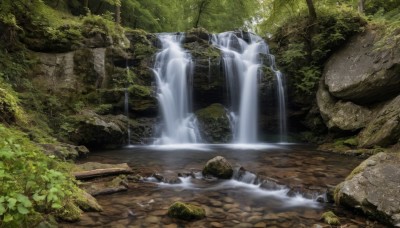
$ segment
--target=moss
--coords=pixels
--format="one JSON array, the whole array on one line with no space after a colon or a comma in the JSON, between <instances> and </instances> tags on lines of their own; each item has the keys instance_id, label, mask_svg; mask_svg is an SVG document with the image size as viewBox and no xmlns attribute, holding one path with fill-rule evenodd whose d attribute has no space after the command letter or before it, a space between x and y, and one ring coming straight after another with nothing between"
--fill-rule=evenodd
<instances>
[{"instance_id":1,"label":"moss","mask_svg":"<svg viewBox=\"0 0 400 228\"><path fill-rule=\"evenodd\" d=\"M196 112L196 116L201 119L217 119L221 118L226 117L226 112L224 108L225 107L218 103L214 103L206 108L200 110Z\"/></svg>"},{"instance_id":2,"label":"moss","mask_svg":"<svg viewBox=\"0 0 400 228\"><path fill-rule=\"evenodd\" d=\"M112 112L113 108L113 104L101 104L97 106L96 106L94 110L95 113L100 115L104 115L109 114Z\"/></svg>"},{"instance_id":3,"label":"moss","mask_svg":"<svg viewBox=\"0 0 400 228\"><path fill-rule=\"evenodd\" d=\"M84 211L89 212L99 212L103 211L102 207L100 206L95 198L85 191L84 190L80 190L80 191L76 193L76 197L75 201L76 205Z\"/></svg>"},{"instance_id":4,"label":"moss","mask_svg":"<svg viewBox=\"0 0 400 228\"><path fill-rule=\"evenodd\" d=\"M321 219L323 219L325 223L330 224L328 225L333 225L335 226L340 225L340 221L338 217L331 211L330 211L323 213L321 217Z\"/></svg>"},{"instance_id":5,"label":"moss","mask_svg":"<svg viewBox=\"0 0 400 228\"><path fill-rule=\"evenodd\" d=\"M192 205L194 204L179 202L179 201L174 203L169 207L168 211L168 215L173 218L176 218L184 220L194 220L201 219L205 217L205 210L202 208L198 206Z\"/></svg>"},{"instance_id":6,"label":"moss","mask_svg":"<svg viewBox=\"0 0 400 228\"><path fill-rule=\"evenodd\" d=\"M57 215L58 218L65 221L72 222L79 221L80 218L83 212L74 202L67 202Z\"/></svg>"},{"instance_id":7,"label":"moss","mask_svg":"<svg viewBox=\"0 0 400 228\"><path fill-rule=\"evenodd\" d=\"M148 86L146 86L135 84L136 85L131 85L128 89L130 96L137 98L147 98L152 97L152 93L153 93L152 87Z\"/></svg>"}]
</instances>

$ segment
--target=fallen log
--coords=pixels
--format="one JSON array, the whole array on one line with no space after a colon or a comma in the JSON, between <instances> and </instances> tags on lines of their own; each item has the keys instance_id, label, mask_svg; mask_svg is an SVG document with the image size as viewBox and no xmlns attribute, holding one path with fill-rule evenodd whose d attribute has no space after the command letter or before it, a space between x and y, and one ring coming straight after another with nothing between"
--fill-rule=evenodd
<instances>
[{"instance_id":1,"label":"fallen log","mask_svg":"<svg viewBox=\"0 0 400 228\"><path fill-rule=\"evenodd\" d=\"M125 163L121 163L123 164L110 165L106 164L103 164L108 166L109 167L99 168L101 167L90 170L78 171L72 173L75 177L78 180L89 179L97 177L101 177L106 176L124 174L128 174L132 173L132 169Z\"/></svg>"}]
</instances>

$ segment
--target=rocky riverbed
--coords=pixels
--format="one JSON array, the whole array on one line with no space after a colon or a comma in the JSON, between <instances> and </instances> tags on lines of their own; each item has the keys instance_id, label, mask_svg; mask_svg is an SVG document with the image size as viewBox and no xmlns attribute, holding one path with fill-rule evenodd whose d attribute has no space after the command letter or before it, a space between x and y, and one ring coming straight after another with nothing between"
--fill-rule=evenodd
<instances>
[{"instance_id":1,"label":"rocky riverbed","mask_svg":"<svg viewBox=\"0 0 400 228\"><path fill-rule=\"evenodd\" d=\"M196 149L186 150L146 147L107 151L95 153L80 162L98 161L115 164L125 162L131 166L134 173L143 177L143 180L128 178L128 190L110 195L100 195L96 197L99 203L103 208L103 212L87 212L78 223L65 223L60 227L97 227L101 226L122 227L281 227L330 227L320 218L325 211L333 211L339 218L342 225L346 227L385 227L375 222L369 221L333 204L326 202L325 193L328 188L339 183L361 162L360 158L319 152L311 147L295 145L263 145L256 148L234 148L221 146L203 146ZM235 169L242 167L242 172L246 173L246 177L227 180L208 178L203 178L201 172L206 162L217 155L224 156ZM171 218L167 215L168 209L176 201L188 202L201 207L206 211L206 218L195 221L187 221Z\"/></svg>"}]
</instances>

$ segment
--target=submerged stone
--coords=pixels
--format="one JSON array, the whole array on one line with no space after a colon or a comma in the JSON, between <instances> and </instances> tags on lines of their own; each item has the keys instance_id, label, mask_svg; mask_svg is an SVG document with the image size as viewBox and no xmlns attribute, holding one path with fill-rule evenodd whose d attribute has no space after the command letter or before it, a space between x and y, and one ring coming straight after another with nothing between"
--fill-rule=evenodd
<instances>
[{"instance_id":1,"label":"submerged stone","mask_svg":"<svg viewBox=\"0 0 400 228\"><path fill-rule=\"evenodd\" d=\"M330 225L340 225L340 221L338 217L339 216L337 216L331 211L327 211L329 212L326 212L321 215L321 219L323 219L325 223L329 224Z\"/></svg>"},{"instance_id":2,"label":"submerged stone","mask_svg":"<svg viewBox=\"0 0 400 228\"><path fill-rule=\"evenodd\" d=\"M205 217L205 210L202 208L198 206L192 205L194 204L180 202L178 201L171 205L168 210L168 215L173 218L176 218L184 220L194 220L201 219Z\"/></svg>"},{"instance_id":3,"label":"submerged stone","mask_svg":"<svg viewBox=\"0 0 400 228\"><path fill-rule=\"evenodd\" d=\"M225 158L221 156L218 156L208 161L203 169L202 174L206 176L209 175L217 177L223 179L230 179L233 175L233 169L231 165Z\"/></svg>"}]
</instances>

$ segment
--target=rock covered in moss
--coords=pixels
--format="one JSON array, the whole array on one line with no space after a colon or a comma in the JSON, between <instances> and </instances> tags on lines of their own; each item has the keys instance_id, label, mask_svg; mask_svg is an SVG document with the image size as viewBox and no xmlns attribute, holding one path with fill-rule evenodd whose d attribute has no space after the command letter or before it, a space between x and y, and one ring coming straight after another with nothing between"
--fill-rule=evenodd
<instances>
[{"instance_id":1,"label":"rock covered in moss","mask_svg":"<svg viewBox=\"0 0 400 228\"><path fill-rule=\"evenodd\" d=\"M205 210L202 208L193 204L180 202L179 201L174 203L169 207L168 212L168 216L173 217L171 218L176 218L184 220L196 220L201 219L205 217Z\"/></svg>"},{"instance_id":2,"label":"rock covered in moss","mask_svg":"<svg viewBox=\"0 0 400 228\"><path fill-rule=\"evenodd\" d=\"M374 120L370 121L366 128L361 131L358 138L360 147L369 148L376 146L388 146L394 144L399 141L400 137L400 95L395 98L383 106L383 108L376 114Z\"/></svg>"},{"instance_id":3,"label":"rock covered in moss","mask_svg":"<svg viewBox=\"0 0 400 228\"><path fill-rule=\"evenodd\" d=\"M88 154L89 150L84 146L77 146L69 144L63 143L56 143L52 144L49 143L45 144L39 144L44 150L44 152L48 155L54 155L61 159L72 159L72 160L77 158L80 156L84 156Z\"/></svg>"},{"instance_id":4,"label":"rock covered in moss","mask_svg":"<svg viewBox=\"0 0 400 228\"><path fill-rule=\"evenodd\" d=\"M215 103L203 109L198 110L196 113L202 138L211 143L225 143L231 141L232 137L230 122L227 113L225 109L221 104Z\"/></svg>"},{"instance_id":5,"label":"rock covered in moss","mask_svg":"<svg viewBox=\"0 0 400 228\"><path fill-rule=\"evenodd\" d=\"M106 145L111 146L123 145L126 137L127 131L127 124L126 117L121 115L117 116L113 116L109 115L105 116L98 115L90 110L85 110L87 111L82 111L79 115L73 116L68 119L68 135L70 140L75 143L92 147L97 147Z\"/></svg>"},{"instance_id":6,"label":"rock covered in moss","mask_svg":"<svg viewBox=\"0 0 400 228\"><path fill-rule=\"evenodd\" d=\"M363 162L347 177L345 181L338 185L335 190L334 195L335 202L358 210L373 218L390 225L395 226L400 226L400 202L398 198L400 194L400 153L382 153L384 152L372 156Z\"/></svg>"},{"instance_id":7,"label":"rock covered in moss","mask_svg":"<svg viewBox=\"0 0 400 228\"><path fill-rule=\"evenodd\" d=\"M338 217L339 216L337 216L331 211L327 211L329 212L326 212L321 215L321 219L323 219L325 223L330 224L328 225L333 225L335 226L340 225L340 221Z\"/></svg>"},{"instance_id":8,"label":"rock covered in moss","mask_svg":"<svg viewBox=\"0 0 400 228\"><path fill-rule=\"evenodd\" d=\"M206 176L209 175L217 177L223 179L230 179L233 175L233 169L231 165L225 158L221 156L218 156L208 161L203 169L202 174Z\"/></svg>"},{"instance_id":9,"label":"rock covered in moss","mask_svg":"<svg viewBox=\"0 0 400 228\"><path fill-rule=\"evenodd\" d=\"M97 200L91 195L90 194L83 190L82 189L79 196L77 196L76 203L83 211L90 212L99 212L103 211L102 207L98 204Z\"/></svg>"}]
</instances>

